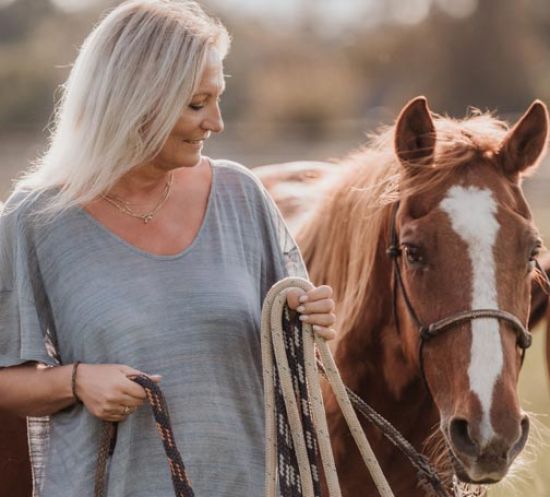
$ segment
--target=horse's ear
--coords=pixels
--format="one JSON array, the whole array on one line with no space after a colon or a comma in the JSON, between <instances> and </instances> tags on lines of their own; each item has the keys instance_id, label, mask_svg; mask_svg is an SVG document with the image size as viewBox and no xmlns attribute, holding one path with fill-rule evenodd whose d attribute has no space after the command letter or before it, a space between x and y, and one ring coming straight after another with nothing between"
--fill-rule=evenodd
<instances>
[{"instance_id":1,"label":"horse's ear","mask_svg":"<svg viewBox=\"0 0 550 497\"><path fill-rule=\"evenodd\" d=\"M396 152L402 164L406 166L423 165L431 164L433 160L434 149L436 140L435 129L425 97L420 96L410 101L402 110L397 120L395 135L395 146Z\"/></svg>"},{"instance_id":2,"label":"horse's ear","mask_svg":"<svg viewBox=\"0 0 550 497\"><path fill-rule=\"evenodd\" d=\"M547 145L549 122L548 111L546 105L540 100L534 101L526 112L508 133L503 141L498 153L498 157L503 168L506 173L515 176L523 172L536 164L543 154Z\"/></svg>"}]
</instances>

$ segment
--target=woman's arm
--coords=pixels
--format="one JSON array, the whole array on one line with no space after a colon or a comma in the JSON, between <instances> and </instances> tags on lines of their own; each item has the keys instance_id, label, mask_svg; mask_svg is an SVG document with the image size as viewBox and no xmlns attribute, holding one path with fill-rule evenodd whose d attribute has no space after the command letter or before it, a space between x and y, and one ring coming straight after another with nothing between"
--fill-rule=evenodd
<instances>
[{"instance_id":1,"label":"woman's arm","mask_svg":"<svg viewBox=\"0 0 550 497\"><path fill-rule=\"evenodd\" d=\"M72 392L71 383L72 365L53 367L46 367L40 364L31 362L20 365L7 367L0 369L0 407L22 417L31 416L44 416L52 414L71 405L75 402Z\"/></svg>"},{"instance_id":2,"label":"woman's arm","mask_svg":"<svg viewBox=\"0 0 550 497\"><path fill-rule=\"evenodd\" d=\"M33 362L0 369L0 407L23 417L51 415L77 402L72 391L72 378L73 364L48 368ZM146 395L142 387L128 378L133 376L144 375L149 376L153 381L160 382L160 376L147 374L128 366L117 364L79 364L77 371L75 389L77 395L91 414L107 421L121 421L144 402Z\"/></svg>"}]
</instances>

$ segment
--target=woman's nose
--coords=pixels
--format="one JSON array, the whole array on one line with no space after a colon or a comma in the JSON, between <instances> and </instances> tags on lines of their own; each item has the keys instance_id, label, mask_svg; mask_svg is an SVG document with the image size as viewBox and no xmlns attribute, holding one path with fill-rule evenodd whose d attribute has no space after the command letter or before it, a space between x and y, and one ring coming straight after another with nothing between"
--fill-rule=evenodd
<instances>
[{"instance_id":1,"label":"woman's nose","mask_svg":"<svg viewBox=\"0 0 550 497\"><path fill-rule=\"evenodd\" d=\"M224 124L219 106L220 105L216 105L215 108L207 118L203 124L203 128L215 133L221 133L224 129Z\"/></svg>"}]
</instances>

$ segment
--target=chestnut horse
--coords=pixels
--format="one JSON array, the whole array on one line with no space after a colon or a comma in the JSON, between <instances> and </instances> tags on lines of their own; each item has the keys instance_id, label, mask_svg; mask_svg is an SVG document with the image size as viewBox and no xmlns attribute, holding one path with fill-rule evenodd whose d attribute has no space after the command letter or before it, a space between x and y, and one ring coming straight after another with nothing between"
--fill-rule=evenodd
<instances>
[{"instance_id":1,"label":"chestnut horse","mask_svg":"<svg viewBox=\"0 0 550 497\"><path fill-rule=\"evenodd\" d=\"M339 335L333 351L344 382L390 421L419 450L426 450L431 440L439 468L465 482L492 483L501 480L526 443L530 421L519 405L517 383L522 361L522 347L529 345L522 325L528 321L533 262L542 244L521 189L521 177L535 168L546 148L549 115L543 102L536 101L512 129L489 115L477 114L461 121L432 116L423 97L412 100L402 111L395 126L375 136L370 145L336 164L313 165L298 163L262 167L254 169L291 223L299 216L294 232L314 283L332 285L336 296ZM331 393L327 391L326 406L337 468L345 497L378 495ZM363 425L396 496L423 497L426 492L417 485L416 472L400 454L373 426ZM469 312L430 338L424 326ZM300 195L284 193L287 183L302 184L303 197L311 207L300 206ZM493 310L476 317L471 311L480 309Z\"/></svg>"},{"instance_id":2,"label":"chestnut horse","mask_svg":"<svg viewBox=\"0 0 550 497\"><path fill-rule=\"evenodd\" d=\"M396 293L397 328L392 307L392 264L386 252L390 242L390 228L396 200L400 199L396 225L403 251L400 262L405 288L419 317L428 322L480 305L509 310L525 321L529 306L528 273L536 248L537 235L519 185L522 174L534 165L544 149L547 125L546 109L537 102L508 134L504 124L484 115L460 122L431 117L423 99L416 99L401 113L396 127L376 137L372 145L338 164L302 163L255 168L295 231L313 281L333 285L338 303L340 337L336 346L336 358L346 383L390 419L418 449L423 449L436 424L440 426L457 472L464 480L494 481L502 477L524 442L528 422L519 407L515 388L520 365L514 334L506 322L485 319L458 326L426 343L424 354L426 388L420 369L417 328L406 308L401 293ZM31 497L31 477L27 451L25 421L0 411L0 497ZM375 495L375 491L331 396L326 397L336 458L345 497ZM413 497L423 495L407 462L371 426L364 427L396 494ZM532 325L544 317L547 297L534 285ZM550 258L544 259L546 269L550 272Z\"/></svg>"}]
</instances>

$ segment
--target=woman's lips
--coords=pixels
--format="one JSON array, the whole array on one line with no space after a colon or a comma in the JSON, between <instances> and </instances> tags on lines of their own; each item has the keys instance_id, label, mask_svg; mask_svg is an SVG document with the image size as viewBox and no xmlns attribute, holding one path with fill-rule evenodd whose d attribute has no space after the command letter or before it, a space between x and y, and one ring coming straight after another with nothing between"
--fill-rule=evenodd
<instances>
[{"instance_id":1,"label":"woman's lips","mask_svg":"<svg viewBox=\"0 0 550 497\"><path fill-rule=\"evenodd\" d=\"M200 139L198 140L181 140L185 143L189 144L194 147L202 147L204 143L205 140L204 139Z\"/></svg>"}]
</instances>

